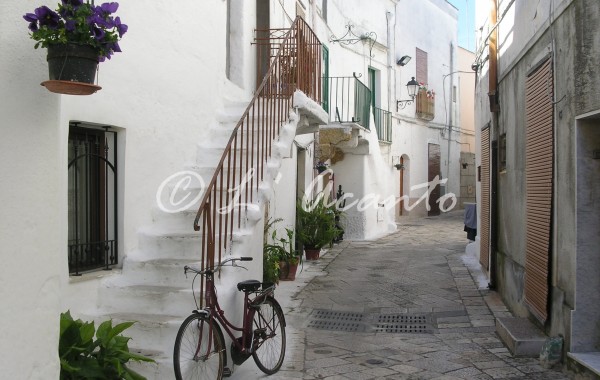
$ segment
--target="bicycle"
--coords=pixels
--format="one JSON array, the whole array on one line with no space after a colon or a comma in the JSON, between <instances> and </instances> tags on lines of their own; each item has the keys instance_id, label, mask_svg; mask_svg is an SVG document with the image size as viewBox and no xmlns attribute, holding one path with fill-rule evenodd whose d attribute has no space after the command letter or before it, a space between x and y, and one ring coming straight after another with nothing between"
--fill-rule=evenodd
<instances>
[{"instance_id":1,"label":"bicycle","mask_svg":"<svg viewBox=\"0 0 600 380\"><path fill-rule=\"evenodd\" d=\"M176 380L191 379L219 379L230 376L233 372L227 366L227 354L223 332L223 329L232 340L230 351L234 365L240 365L251 356L260 370L269 375L276 373L283 363L286 347L285 320L281 307L274 297L275 285L254 280L243 281L237 284L237 289L244 292L244 300L243 323L241 327L236 326L227 320L219 304L214 281L214 274L231 261L231 266L244 268L235 262L240 261L251 261L252 257L229 257L213 267L199 270L185 265L183 273L193 272L196 276L205 276L205 297L206 307L194 310L184 321L179 329L175 342L173 357ZM236 332L242 335L236 338Z\"/></svg>"}]
</instances>

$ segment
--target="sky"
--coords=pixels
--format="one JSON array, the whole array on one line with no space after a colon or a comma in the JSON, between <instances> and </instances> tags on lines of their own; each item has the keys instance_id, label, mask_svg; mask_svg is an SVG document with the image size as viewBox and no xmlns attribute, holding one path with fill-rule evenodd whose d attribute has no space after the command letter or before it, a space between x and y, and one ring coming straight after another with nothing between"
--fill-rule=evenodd
<instances>
[{"instance_id":1,"label":"sky","mask_svg":"<svg viewBox=\"0 0 600 380\"><path fill-rule=\"evenodd\" d=\"M475 28L474 24L475 16L475 0L446 0L459 10L458 21L458 45L473 52L475 48L475 34L474 32Z\"/></svg>"}]
</instances>

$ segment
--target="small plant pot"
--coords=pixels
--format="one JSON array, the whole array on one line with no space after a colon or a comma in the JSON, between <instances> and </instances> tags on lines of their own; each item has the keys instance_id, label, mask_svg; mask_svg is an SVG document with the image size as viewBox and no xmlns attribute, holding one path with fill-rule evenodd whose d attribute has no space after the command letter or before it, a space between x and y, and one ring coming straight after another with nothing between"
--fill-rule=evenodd
<instances>
[{"instance_id":1,"label":"small plant pot","mask_svg":"<svg viewBox=\"0 0 600 380\"><path fill-rule=\"evenodd\" d=\"M312 260L310 261L318 260L320 257L320 249L311 249L305 248L305 252L306 260Z\"/></svg>"},{"instance_id":2,"label":"small plant pot","mask_svg":"<svg viewBox=\"0 0 600 380\"><path fill-rule=\"evenodd\" d=\"M52 44L48 46L48 53L47 57L49 72L49 79L53 80L79 82L81 83L94 84L95 75L97 70L98 62L98 53L94 48L88 45L69 43L67 44Z\"/></svg>"},{"instance_id":3,"label":"small plant pot","mask_svg":"<svg viewBox=\"0 0 600 380\"><path fill-rule=\"evenodd\" d=\"M284 261L280 261L279 263L280 271L280 280L283 281L295 281L298 265L299 264L290 264Z\"/></svg>"}]
</instances>

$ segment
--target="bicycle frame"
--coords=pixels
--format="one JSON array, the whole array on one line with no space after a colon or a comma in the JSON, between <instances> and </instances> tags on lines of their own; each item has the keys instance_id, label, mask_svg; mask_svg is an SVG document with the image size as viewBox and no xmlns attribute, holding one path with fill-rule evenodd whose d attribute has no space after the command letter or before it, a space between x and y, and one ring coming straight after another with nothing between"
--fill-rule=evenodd
<instances>
[{"instance_id":1,"label":"bicycle frame","mask_svg":"<svg viewBox=\"0 0 600 380\"><path fill-rule=\"evenodd\" d=\"M232 341L237 350L243 354L251 354L257 347L252 347L252 325L256 306L262 304L267 298L273 294L274 288L273 286L257 292L256 297L250 298L250 292L244 292L244 311L242 327L236 326L225 317L225 313L220 306L216 294L214 279L214 272L209 271L205 273L206 279L206 287L205 295L206 307L201 311L207 314L212 321L216 320L225 331ZM209 337L208 352L211 352L212 338L213 331L209 331ZM241 341L235 336L235 332L242 332ZM212 323L210 323L208 328L212 330Z\"/></svg>"}]
</instances>

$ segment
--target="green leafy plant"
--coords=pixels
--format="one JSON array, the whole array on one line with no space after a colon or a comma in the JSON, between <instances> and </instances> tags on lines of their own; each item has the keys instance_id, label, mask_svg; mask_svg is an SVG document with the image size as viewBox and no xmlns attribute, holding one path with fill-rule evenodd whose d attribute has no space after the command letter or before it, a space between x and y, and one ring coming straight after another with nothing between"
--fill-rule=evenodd
<instances>
[{"instance_id":1,"label":"green leafy plant","mask_svg":"<svg viewBox=\"0 0 600 380\"><path fill-rule=\"evenodd\" d=\"M277 283L279 279L280 271L279 263L281 255L281 248L268 243L269 232L275 224L282 220L281 217L273 220L269 219L264 227L263 242L263 282L273 283Z\"/></svg>"},{"instance_id":2,"label":"green leafy plant","mask_svg":"<svg viewBox=\"0 0 600 380\"><path fill-rule=\"evenodd\" d=\"M119 335L125 330L135 323L133 322L125 322L112 326L111 320L101 323L96 330L93 322L85 322L79 319L74 320L69 311L61 314L60 325L59 354L61 366L60 380L89 379L107 379L144 380L144 377L127 367L126 364L129 360L149 362L155 361L144 356L129 352L128 342L131 338Z\"/></svg>"},{"instance_id":3,"label":"green leafy plant","mask_svg":"<svg viewBox=\"0 0 600 380\"><path fill-rule=\"evenodd\" d=\"M268 222L265 226L265 234L263 250L263 281L274 282L279 278L281 270L280 262L284 262L288 265L284 266L289 269L289 265L298 265L301 261L301 257L294 248L294 230L290 228L285 228L286 233L286 237L278 237L276 228L270 234L270 243L269 240L269 232L277 222L283 221L279 218Z\"/></svg>"},{"instance_id":4,"label":"green leafy plant","mask_svg":"<svg viewBox=\"0 0 600 380\"><path fill-rule=\"evenodd\" d=\"M335 238L340 234L340 230L335 225L335 213L328 207L321 193L313 200L309 200L299 199L297 203L296 214L297 212L297 235L299 240L304 244L305 248L312 249L319 249L332 244Z\"/></svg>"}]
</instances>

